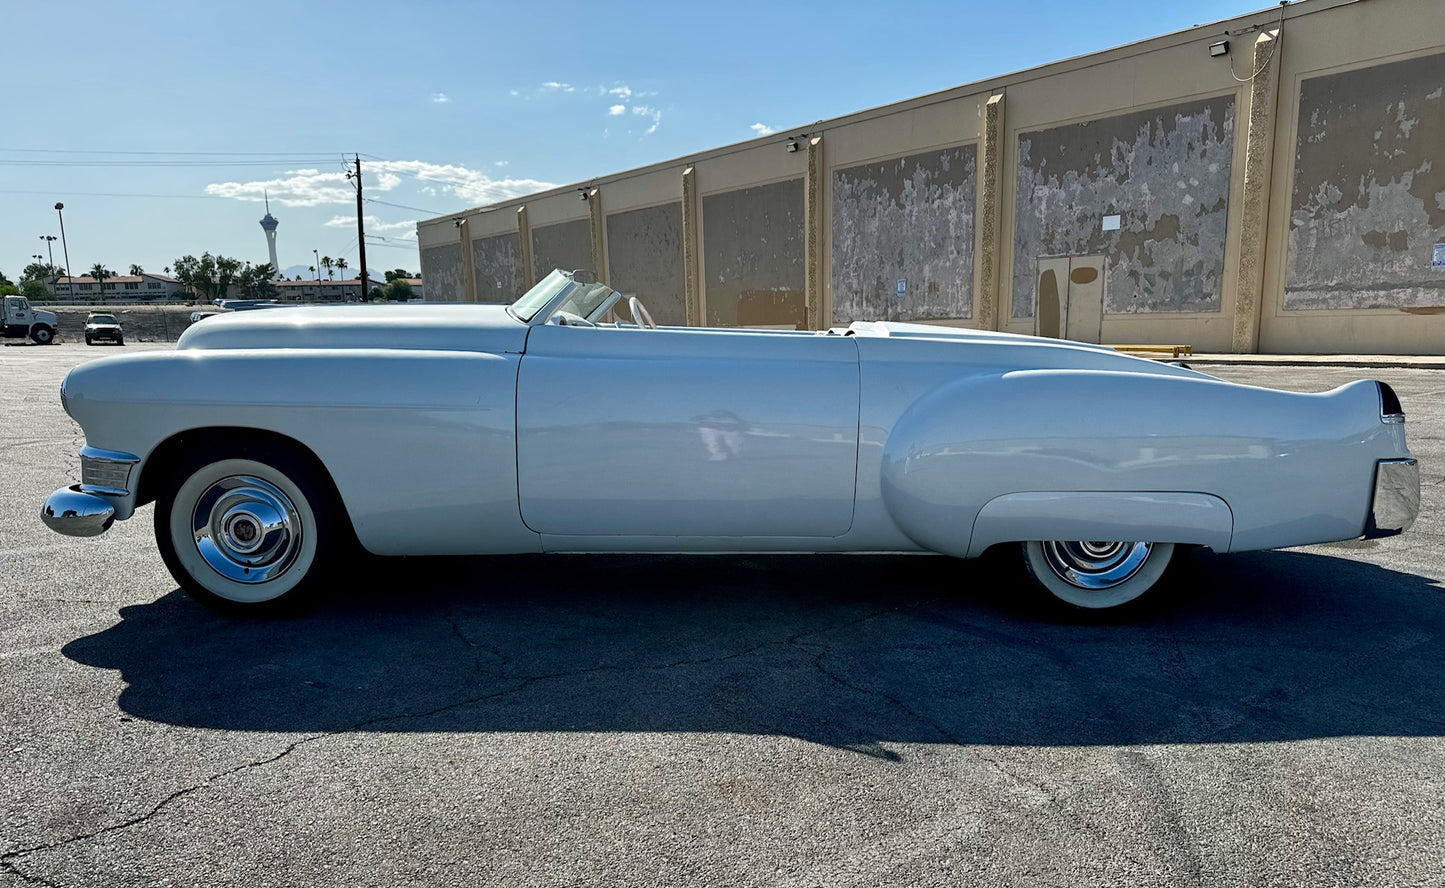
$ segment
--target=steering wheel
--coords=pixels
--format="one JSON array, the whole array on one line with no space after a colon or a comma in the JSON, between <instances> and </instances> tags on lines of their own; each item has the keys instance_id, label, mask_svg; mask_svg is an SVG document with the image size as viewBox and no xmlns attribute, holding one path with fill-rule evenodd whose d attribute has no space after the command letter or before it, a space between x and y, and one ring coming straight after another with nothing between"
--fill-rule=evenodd
<instances>
[{"instance_id":1,"label":"steering wheel","mask_svg":"<svg viewBox=\"0 0 1445 888\"><path fill-rule=\"evenodd\" d=\"M628 297L629 309L635 322L637 323L640 329L657 329L657 325L636 295Z\"/></svg>"}]
</instances>

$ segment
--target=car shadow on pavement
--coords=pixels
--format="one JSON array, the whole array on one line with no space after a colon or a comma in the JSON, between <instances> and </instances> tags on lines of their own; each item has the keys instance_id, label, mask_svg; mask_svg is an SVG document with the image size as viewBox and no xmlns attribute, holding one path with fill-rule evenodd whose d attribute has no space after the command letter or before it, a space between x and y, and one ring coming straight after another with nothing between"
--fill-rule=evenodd
<instances>
[{"instance_id":1,"label":"car shadow on pavement","mask_svg":"<svg viewBox=\"0 0 1445 888\"><path fill-rule=\"evenodd\" d=\"M217 616L177 591L149 604L122 608L118 625L66 645L63 654L82 665L119 670L127 685L118 703L131 716L170 724L246 731L575 732L723 732L785 735L889 758L891 742L1053 745L1275 741L1348 735L1445 734L1445 590L1425 578L1326 555L1276 552L1221 556L1199 551L1152 607L1107 624L1053 621L1021 604L1018 574L998 566L930 557L767 556L763 557L606 556L380 560L313 613L289 619L245 620Z\"/></svg>"}]
</instances>

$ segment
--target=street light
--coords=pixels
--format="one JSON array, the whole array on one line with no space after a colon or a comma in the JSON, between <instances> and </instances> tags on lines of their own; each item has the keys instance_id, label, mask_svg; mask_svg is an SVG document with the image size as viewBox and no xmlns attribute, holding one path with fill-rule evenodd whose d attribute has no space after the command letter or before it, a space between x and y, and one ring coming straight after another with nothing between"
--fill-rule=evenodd
<instances>
[{"instance_id":1,"label":"street light","mask_svg":"<svg viewBox=\"0 0 1445 888\"><path fill-rule=\"evenodd\" d=\"M319 285L319 272L320 268L319 257L319 250L313 249L314 261L313 271L315 272L315 278Z\"/></svg>"},{"instance_id":2,"label":"street light","mask_svg":"<svg viewBox=\"0 0 1445 888\"><path fill-rule=\"evenodd\" d=\"M69 279L68 293L74 297L75 290L73 270L68 255L68 247L65 236L65 232L63 222L63 203L57 202L54 206L59 218L63 251L63 255L67 263L66 267L67 275ZM58 275L56 279L58 281Z\"/></svg>"},{"instance_id":3,"label":"street light","mask_svg":"<svg viewBox=\"0 0 1445 888\"><path fill-rule=\"evenodd\" d=\"M57 239L55 236L47 235L40 236L40 239L46 242L47 250L50 257L50 267L51 277L55 278L54 270L52 242ZM37 260L41 259L40 255L35 255Z\"/></svg>"}]
</instances>

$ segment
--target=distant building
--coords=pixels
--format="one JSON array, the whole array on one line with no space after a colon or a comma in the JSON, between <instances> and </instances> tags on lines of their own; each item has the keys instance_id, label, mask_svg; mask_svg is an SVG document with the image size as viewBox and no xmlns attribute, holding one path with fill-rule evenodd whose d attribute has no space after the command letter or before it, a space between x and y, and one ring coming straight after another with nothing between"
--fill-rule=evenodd
<instances>
[{"instance_id":1,"label":"distant building","mask_svg":"<svg viewBox=\"0 0 1445 888\"><path fill-rule=\"evenodd\" d=\"M108 302L130 302L174 298L182 293L182 285L174 278L160 274L144 273L138 276L119 275L105 278L103 285L91 276L58 277L52 287L56 297L61 300L96 300Z\"/></svg>"},{"instance_id":2,"label":"distant building","mask_svg":"<svg viewBox=\"0 0 1445 888\"><path fill-rule=\"evenodd\" d=\"M279 300L291 302L351 302L360 301L362 291L360 278L343 280L328 280L276 281L275 285L280 291ZM382 282L372 279L369 285L373 289L383 286Z\"/></svg>"}]
</instances>

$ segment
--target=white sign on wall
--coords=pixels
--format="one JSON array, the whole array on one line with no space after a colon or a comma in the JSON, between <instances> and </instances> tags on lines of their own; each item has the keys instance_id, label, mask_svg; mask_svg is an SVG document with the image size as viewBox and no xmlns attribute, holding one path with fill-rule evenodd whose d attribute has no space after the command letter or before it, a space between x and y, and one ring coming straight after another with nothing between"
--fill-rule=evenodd
<instances>
[{"instance_id":1,"label":"white sign on wall","mask_svg":"<svg viewBox=\"0 0 1445 888\"><path fill-rule=\"evenodd\" d=\"M1432 268L1436 270L1445 270L1445 243L1435 243L1433 249Z\"/></svg>"}]
</instances>

